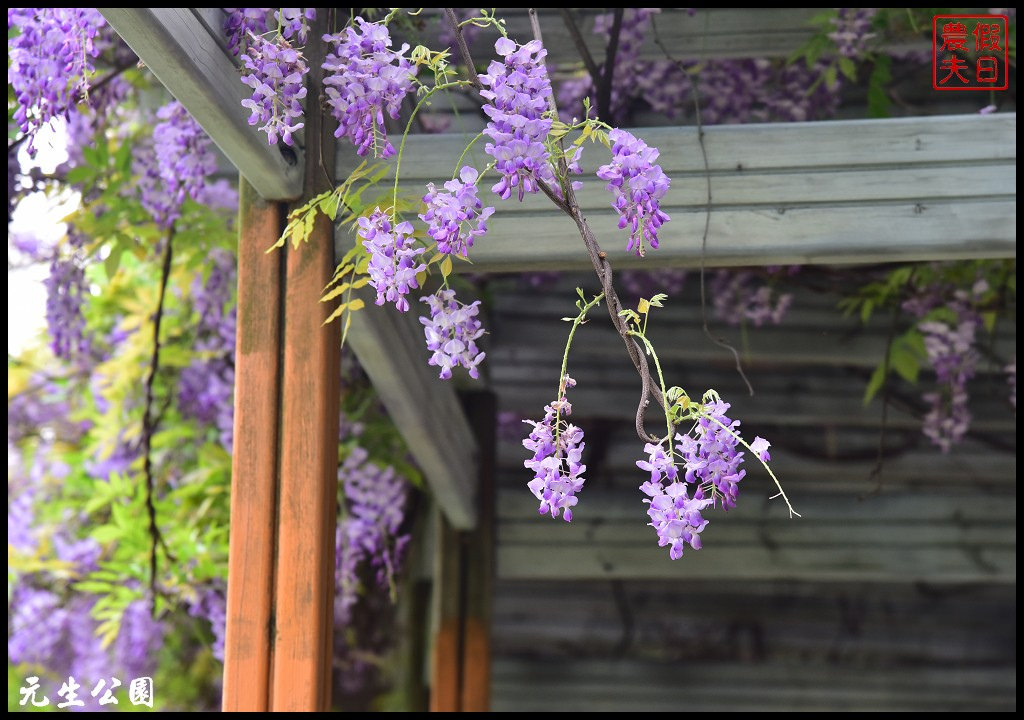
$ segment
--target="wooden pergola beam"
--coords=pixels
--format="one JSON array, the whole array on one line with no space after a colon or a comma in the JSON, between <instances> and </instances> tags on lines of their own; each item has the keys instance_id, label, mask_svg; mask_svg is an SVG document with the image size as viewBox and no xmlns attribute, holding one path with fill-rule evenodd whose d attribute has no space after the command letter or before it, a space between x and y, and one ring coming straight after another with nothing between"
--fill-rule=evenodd
<instances>
[{"instance_id":1,"label":"wooden pergola beam","mask_svg":"<svg viewBox=\"0 0 1024 720\"><path fill-rule=\"evenodd\" d=\"M222 151L264 199L289 200L299 197L302 191L303 153L296 147L267 145L266 137L248 124L248 112L240 103L252 93L240 80L240 70L224 48L223 41L213 36L198 8L98 8L104 17L168 90L187 108Z\"/></svg>"},{"instance_id":2,"label":"wooden pergola beam","mask_svg":"<svg viewBox=\"0 0 1024 720\"><path fill-rule=\"evenodd\" d=\"M706 248L702 248L707 192L704 164L695 127L642 128L634 132L661 152L659 162L673 183L661 206L673 219L662 228L660 248L642 258L623 252L627 238L610 206L610 196L593 172L609 158L604 147L587 144L583 156L583 188L576 196L616 268L684 267L715 266L869 263L1016 257L1016 114L1008 114L776 124L712 126L704 129L712 193L710 225ZM589 261L575 235L574 225L540 195L529 196L522 202L502 202L489 193L484 180L481 195L497 208L486 235L471 250L472 265L457 266L471 273L589 269ZM471 137L456 134L409 137L403 158L401 187L408 195L423 194L426 183L445 180ZM463 161L483 168L489 159L478 142Z\"/></svg>"}]
</instances>

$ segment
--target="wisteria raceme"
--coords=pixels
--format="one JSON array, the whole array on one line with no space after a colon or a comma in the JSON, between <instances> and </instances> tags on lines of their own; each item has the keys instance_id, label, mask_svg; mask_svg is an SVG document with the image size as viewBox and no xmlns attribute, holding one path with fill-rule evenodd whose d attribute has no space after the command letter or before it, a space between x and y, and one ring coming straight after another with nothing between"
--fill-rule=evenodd
<instances>
[{"instance_id":1,"label":"wisteria raceme","mask_svg":"<svg viewBox=\"0 0 1024 720\"><path fill-rule=\"evenodd\" d=\"M165 626L163 622L153 618L149 602L143 599L132 601L126 608L122 617L119 632L112 648L113 655L117 662L117 674L130 678L152 675L156 665L157 653L164 641Z\"/></svg>"},{"instance_id":2,"label":"wisteria raceme","mask_svg":"<svg viewBox=\"0 0 1024 720\"><path fill-rule=\"evenodd\" d=\"M274 17L280 25L282 35L286 38L290 39L294 38L297 45L302 46L306 44L309 35L310 23L316 19L316 8L281 8L274 12Z\"/></svg>"},{"instance_id":3,"label":"wisteria raceme","mask_svg":"<svg viewBox=\"0 0 1024 720\"><path fill-rule=\"evenodd\" d=\"M9 56L8 79L17 101L13 119L28 137L27 149L31 157L35 155L34 137L37 130L57 117L66 117L70 109L87 95L89 78L95 71L92 61L99 53L95 40L105 21L98 11L92 8L8 8L9 36L15 27L20 32L9 40Z\"/></svg>"},{"instance_id":4,"label":"wisteria raceme","mask_svg":"<svg viewBox=\"0 0 1024 720\"><path fill-rule=\"evenodd\" d=\"M421 317L420 321L424 326L427 348L433 353L427 364L440 368L440 379L451 379L453 367L463 366L473 379L479 378L478 366L486 355L477 348L476 342L485 332L477 316L481 302L477 301L467 305L456 300L454 289L442 290L420 299L430 307L430 317Z\"/></svg>"},{"instance_id":5,"label":"wisteria raceme","mask_svg":"<svg viewBox=\"0 0 1024 720\"><path fill-rule=\"evenodd\" d=\"M377 291L376 305L382 305L386 302L393 302L400 311L405 312L410 308L406 296L410 290L419 287L416 275L427 267L419 258L426 250L414 245L412 225L406 221L393 226L390 217L378 207L369 218L360 217L358 234L363 240L363 245L371 257L368 269L371 284Z\"/></svg>"},{"instance_id":6,"label":"wisteria raceme","mask_svg":"<svg viewBox=\"0 0 1024 720\"><path fill-rule=\"evenodd\" d=\"M659 245L658 236L659 228L671 218L660 209L660 202L669 188L670 181L656 162L660 151L650 147L627 131L616 128L609 132L613 156L609 164L602 166L597 172L598 177L608 181L607 189L613 194L613 205L620 217L619 227L630 229L630 238L626 252L632 250L641 257L645 254L645 243L656 249Z\"/></svg>"},{"instance_id":7,"label":"wisteria raceme","mask_svg":"<svg viewBox=\"0 0 1024 720\"><path fill-rule=\"evenodd\" d=\"M227 45L229 50L236 55L241 51L245 49L245 45L253 35L259 35L268 31L267 20L271 8L225 8L226 16L224 24L224 28L227 38Z\"/></svg>"},{"instance_id":8,"label":"wisteria raceme","mask_svg":"<svg viewBox=\"0 0 1024 720\"><path fill-rule=\"evenodd\" d=\"M509 38L501 38L495 42L495 50L504 60L490 62L487 73L480 75L481 94L487 101L482 108L490 120L483 132L492 140L485 145L485 151L495 159L495 168L502 177L491 189L503 199L508 199L517 188L520 201L528 193L535 193L539 190L538 180L554 185L555 179L550 160L550 155L544 143L552 126L552 119L543 117L549 108L551 85L544 63L547 52L538 40L519 47Z\"/></svg>"},{"instance_id":9,"label":"wisteria raceme","mask_svg":"<svg viewBox=\"0 0 1024 720\"><path fill-rule=\"evenodd\" d=\"M394 148L387 138L385 114L396 120L402 101L414 88L415 68L404 55L409 46L405 44L398 52L391 48L392 42L387 27L381 23L371 23L357 16L353 24L335 35L324 35L323 40L332 43L332 50L323 62L325 91L332 114L339 124L334 136L347 138L356 146L358 155L370 153L375 157L389 157L395 154Z\"/></svg>"},{"instance_id":10,"label":"wisteria raceme","mask_svg":"<svg viewBox=\"0 0 1024 720\"><path fill-rule=\"evenodd\" d=\"M428 193L422 198L427 206L426 212L418 216L428 224L428 234L437 242L438 252L466 257L476 238L483 236L487 230L486 220L495 212L493 207L484 208L477 194L478 173L473 167L465 166L460 171L459 178L444 183L444 191L438 191L432 182L428 184Z\"/></svg>"},{"instance_id":11,"label":"wisteria raceme","mask_svg":"<svg viewBox=\"0 0 1024 720\"><path fill-rule=\"evenodd\" d=\"M336 550L336 612L348 618L356 601L359 568L365 564L375 573L377 583L382 587L389 587L400 567L410 536L399 532L404 519L409 485L391 466L382 467L371 461L365 448L355 446L339 468L339 480L343 485L348 515L339 523Z\"/></svg>"},{"instance_id":12,"label":"wisteria raceme","mask_svg":"<svg viewBox=\"0 0 1024 720\"><path fill-rule=\"evenodd\" d=\"M676 560L682 557L687 544L696 551L702 547L700 535L709 522L700 514L714 501L704 497L702 489L698 487L691 499L686 483L676 481L650 496L648 514L659 538L659 547L670 546L670 559Z\"/></svg>"},{"instance_id":13,"label":"wisteria raceme","mask_svg":"<svg viewBox=\"0 0 1024 720\"><path fill-rule=\"evenodd\" d=\"M571 414L571 407L563 391L562 396L550 405L545 406L545 415L541 421L523 420L534 428L522 443L525 448L533 453L533 457L524 461L524 467L534 472L534 478L527 486L540 502L538 514L550 513L552 518L557 518L561 512L565 522L572 522L573 508L578 502L576 495L584 486L586 466L581 461L585 446L583 430L561 418L562 414ZM566 375L561 386L566 389L573 387L576 382Z\"/></svg>"},{"instance_id":14,"label":"wisteria raceme","mask_svg":"<svg viewBox=\"0 0 1024 720\"><path fill-rule=\"evenodd\" d=\"M224 647L226 628L226 592L223 581L214 581L205 584L196 589L196 594L189 604L189 614L207 621L214 636L212 651L213 657L222 662L224 661Z\"/></svg>"},{"instance_id":15,"label":"wisteria raceme","mask_svg":"<svg viewBox=\"0 0 1024 720\"><path fill-rule=\"evenodd\" d=\"M303 110L301 102L307 94L304 80L308 67L301 53L292 47L284 37L280 36L272 41L260 36L253 36L246 52L242 59L248 72L242 76L242 82L254 90L252 97L242 101L242 106L250 110L249 125L261 124L259 130L267 133L269 145L277 144L279 136L287 146L294 145L292 134L303 127Z\"/></svg>"},{"instance_id":16,"label":"wisteria raceme","mask_svg":"<svg viewBox=\"0 0 1024 720\"><path fill-rule=\"evenodd\" d=\"M175 101L159 109L157 113L158 123L154 126L153 135L159 172L174 201L180 206L187 197L198 198L208 177L216 170L216 159L213 152L212 143L202 128L180 102Z\"/></svg>"},{"instance_id":17,"label":"wisteria raceme","mask_svg":"<svg viewBox=\"0 0 1024 720\"><path fill-rule=\"evenodd\" d=\"M743 462L744 453L739 451L740 442L737 436L739 421L733 421L725 415L731 405L720 401L707 404L693 431L693 435L676 434L676 449L685 464L685 482L697 483L699 488L707 491L716 499L720 497L724 509L735 507L738 494L738 484L747 473L739 467ZM768 450L759 444L759 449Z\"/></svg>"},{"instance_id":18,"label":"wisteria raceme","mask_svg":"<svg viewBox=\"0 0 1024 720\"><path fill-rule=\"evenodd\" d=\"M777 294L773 287L754 272L743 270L719 270L712 275L709 285L716 317L733 325L749 322L758 327L768 323L779 324L792 304L793 296L788 293Z\"/></svg>"},{"instance_id":19,"label":"wisteria raceme","mask_svg":"<svg viewBox=\"0 0 1024 720\"><path fill-rule=\"evenodd\" d=\"M837 8L837 17L831 20L836 29L827 35L836 45L841 56L853 59L858 59L866 53L868 41L876 36L870 32L872 21L877 12L876 8Z\"/></svg>"},{"instance_id":20,"label":"wisteria raceme","mask_svg":"<svg viewBox=\"0 0 1024 720\"><path fill-rule=\"evenodd\" d=\"M198 356L181 372L178 396L179 407L184 415L217 428L222 446L231 452L233 437L233 406L236 309L231 302L233 288L235 284L235 259L229 251L218 249L211 253L211 267L205 278L203 273L198 273L192 284L193 308L199 318L194 348Z\"/></svg>"},{"instance_id":21,"label":"wisteria raceme","mask_svg":"<svg viewBox=\"0 0 1024 720\"><path fill-rule=\"evenodd\" d=\"M138 178L138 193L143 206L161 227L169 228L180 215L182 206L188 196L194 199L203 197L207 178L217 169L211 141L196 121L180 103L176 101L164 106L158 111L151 144L137 145L132 167Z\"/></svg>"},{"instance_id":22,"label":"wisteria raceme","mask_svg":"<svg viewBox=\"0 0 1024 720\"><path fill-rule=\"evenodd\" d=\"M931 405L923 420L923 433L946 454L954 444L961 441L969 428L972 416L968 408L969 396L966 387L968 381L974 376L979 356L973 345L979 320L968 311L961 313L958 324L954 326L942 321L924 321L917 325L924 338L925 350L940 387L938 392L926 393L922 398Z\"/></svg>"},{"instance_id":23,"label":"wisteria raceme","mask_svg":"<svg viewBox=\"0 0 1024 720\"><path fill-rule=\"evenodd\" d=\"M62 257L59 252L55 252L50 268L50 273L44 282L47 295L46 304L46 318L51 340L51 348L55 356L61 359L70 361L82 358L89 354L90 342L86 329L86 322L82 307L89 294L89 288L80 259L74 254L69 257Z\"/></svg>"}]
</instances>

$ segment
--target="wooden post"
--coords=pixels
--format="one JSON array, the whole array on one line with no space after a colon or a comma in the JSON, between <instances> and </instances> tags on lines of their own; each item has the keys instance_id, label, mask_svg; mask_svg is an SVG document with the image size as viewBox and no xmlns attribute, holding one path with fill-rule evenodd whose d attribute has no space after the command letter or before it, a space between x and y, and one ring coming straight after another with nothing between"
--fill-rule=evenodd
<instances>
[{"instance_id":1,"label":"wooden post","mask_svg":"<svg viewBox=\"0 0 1024 720\"><path fill-rule=\"evenodd\" d=\"M479 462L479 522L474 530L464 534L465 581L462 641L462 652L461 710L468 712L486 712L490 710L491 660L491 611L493 598L494 556L494 494L496 463L496 396L488 390L466 394L464 405L468 421L474 429L480 453Z\"/></svg>"},{"instance_id":2,"label":"wooden post","mask_svg":"<svg viewBox=\"0 0 1024 720\"><path fill-rule=\"evenodd\" d=\"M475 428L475 439L480 451L479 466L478 525L470 532L457 532L444 517L438 514L434 572L431 671L430 710L438 712L470 711L479 713L490 709L490 627L493 586L493 519L495 452L495 396L487 391L467 394L464 404L470 425Z\"/></svg>"},{"instance_id":3,"label":"wooden post","mask_svg":"<svg viewBox=\"0 0 1024 720\"><path fill-rule=\"evenodd\" d=\"M329 219L320 214L309 239L298 248L287 247L282 387L279 522L275 592L276 601L271 699L272 711L323 711L329 709L331 676L339 415L340 332L339 323L324 324L331 307L319 302L321 291L334 274L333 227ZM334 158L333 130L321 112L308 112L305 126L306 162L303 202L332 186L317 158ZM322 86L323 43L311 43L306 50L309 69L307 106L319 110ZM319 38L327 29L326 10L319 10L309 36Z\"/></svg>"},{"instance_id":4,"label":"wooden post","mask_svg":"<svg viewBox=\"0 0 1024 720\"><path fill-rule=\"evenodd\" d=\"M240 186L238 269L238 309L235 366L236 382L232 471L231 520L223 698L223 711L267 711L270 670L270 632L273 589L272 585L276 516L276 476L277 472L281 278L281 253L265 253L282 231L281 203L262 201L252 186L242 178Z\"/></svg>"}]
</instances>

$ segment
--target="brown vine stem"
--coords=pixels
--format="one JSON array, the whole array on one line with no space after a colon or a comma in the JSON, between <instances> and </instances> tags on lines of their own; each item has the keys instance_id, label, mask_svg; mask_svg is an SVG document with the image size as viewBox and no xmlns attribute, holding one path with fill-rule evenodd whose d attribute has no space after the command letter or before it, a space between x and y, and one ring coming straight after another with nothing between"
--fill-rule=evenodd
<instances>
[{"instance_id":1,"label":"brown vine stem","mask_svg":"<svg viewBox=\"0 0 1024 720\"><path fill-rule=\"evenodd\" d=\"M560 8L561 15L563 22L571 36L574 44L591 78L593 86L597 88L601 86L601 72L593 57L569 8Z\"/></svg>"},{"instance_id":2,"label":"brown vine stem","mask_svg":"<svg viewBox=\"0 0 1024 720\"><path fill-rule=\"evenodd\" d=\"M699 146L701 151L706 184L705 222L701 242L700 287L702 328L705 335L712 343L731 352L734 358L736 370L746 385L750 396L754 395L753 387L743 370L739 354L735 347L728 343L722 338L717 338L711 333L708 325L705 282L706 268L706 249L709 233L712 208L712 187L709 163L701 114L699 90L695 79L691 84ZM673 57L659 35L656 20L653 16L651 21L655 41L667 59L689 75L689 71L685 67L682 62Z\"/></svg>"},{"instance_id":3,"label":"brown vine stem","mask_svg":"<svg viewBox=\"0 0 1024 720\"><path fill-rule=\"evenodd\" d=\"M146 504L151 542L150 559L150 587L152 603L152 612L155 618L156 612L157 580L157 556L158 546L162 547L168 560L173 561L173 557L157 524L154 500L155 484L152 468L152 438L156 426L151 413L154 400L154 383L159 368L160 352L160 330L164 306L165 295L171 268L173 255L172 240L174 231L173 226L168 231L166 236L157 306L153 320L153 349L148 372L145 383L145 402L142 419L143 469L146 493Z\"/></svg>"},{"instance_id":4,"label":"brown vine stem","mask_svg":"<svg viewBox=\"0 0 1024 720\"><path fill-rule=\"evenodd\" d=\"M653 395L663 408L666 401L662 394L655 390L645 353L629 335L626 322L619 314L623 309L612 282L612 269L606 254L600 247L576 200L570 183L563 180L569 176L563 150L562 156L559 160L559 172L562 196L541 180L537 179L539 187L552 202L575 221L605 295L605 302L613 326L620 336L642 381L642 393L636 415L636 432L644 442L658 442L659 438L648 434L644 428L644 415L649 403L649 397ZM473 68L473 62L457 22L452 22L456 39L468 67ZM542 42L542 35L535 7L528 10L534 38ZM478 90L482 88L476 75L473 71L469 80ZM557 107L552 95L549 100L551 110L557 118ZM450 22L455 13L449 8L444 8Z\"/></svg>"},{"instance_id":5,"label":"brown vine stem","mask_svg":"<svg viewBox=\"0 0 1024 720\"><path fill-rule=\"evenodd\" d=\"M597 90L598 94L597 101L599 117L611 120L612 116L611 107L611 100L615 60L618 50L624 13L624 7L614 8L613 23L606 51L606 55L602 80Z\"/></svg>"},{"instance_id":6,"label":"brown vine stem","mask_svg":"<svg viewBox=\"0 0 1024 720\"><path fill-rule=\"evenodd\" d=\"M622 306L612 283L613 273L607 255L601 248L576 199L570 182L565 181L570 173L564 160L564 147L559 162L559 177L563 180L561 187L564 200L560 199L554 191L538 178L538 184L546 195L575 222L605 295L605 302L612 323L621 338L642 382L642 392L636 415L636 429L639 437L646 442L657 442L658 438L648 434L644 428L644 416L651 394L663 408L666 400L660 392L656 392L644 351L629 334L626 322L621 316ZM529 15L534 38L543 43L541 28L535 8L529 8ZM553 95L548 97L551 111L557 118L557 107Z\"/></svg>"}]
</instances>

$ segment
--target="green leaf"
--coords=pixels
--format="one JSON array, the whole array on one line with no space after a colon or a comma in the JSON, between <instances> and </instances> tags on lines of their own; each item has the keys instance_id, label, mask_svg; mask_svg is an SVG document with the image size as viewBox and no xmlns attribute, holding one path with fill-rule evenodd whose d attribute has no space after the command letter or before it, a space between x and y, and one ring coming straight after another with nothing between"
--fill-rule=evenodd
<instances>
[{"instance_id":1,"label":"green leaf","mask_svg":"<svg viewBox=\"0 0 1024 720\"><path fill-rule=\"evenodd\" d=\"M839 63L839 69L843 76L853 82L856 82L857 76L857 70L856 65L850 57L841 56L838 61Z\"/></svg>"},{"instance_id":2,"label":"green leaf","mask_svg":"<svg viewBox=\"0 0 1024 720\"><path fill-rule=\"evenodd\" d=\"M641 298L638 304L637 310L641 314L647 314L650 308L650 304L648 300Z\"/></svg>"},{"instance_id":3,"label":"green leaf","mask_svg":"<svg viewBox=\"0 0 1024 720\"><path fill-rule=\"evenodd\" d=\"M890 117L890 100L887 88L892 79L891 70L891 56L880 54L875 57L874 67L869 78L867 95L869 116L873 118L879 118Z\"/></svg>"},{"instance_id":4,"label":"green leaf","mask_svg":"<svg viewBox=\"0 0 1024 720\"><path fill-rule=\"evenodd\" d=\"M885 368L884 363L878 366L873 373L865 390L864 405L868 405L883 385L885 378Z\"/></svg>"},{"instance_id":5,"label":"green leaf","mask_svg":"<svg viewBox=\"0 0 1024 720\"><path fill-rule=\"evenodd\" d=\"M441 264L440 269L443 277L447 278L451 274L452 270L452 261L450 256L446 256L444 260Z\"/></svg>"},{"instance_id":6,"label":"green leaf","mask_svg":"<svg viewBox=\"0 0 1024 720\"><path fill-rule=\"evenodd\" d=\"M870 299L866 299L861 307L860 317L863 324L867 324L871 316L874 306L874 302Z\"/></svg>"},{"instance_id":7,"label":"green leaf","mask_svg":"<svg viewBox=\"0 0 1024 720\"><path fill-rule=\"evenodd\" d=\"M122 256L124 252L124 248L118 243L111 250L104 262L104 267L108 281L113 279L119 269Z\"/></svg>"}]
</instances>

